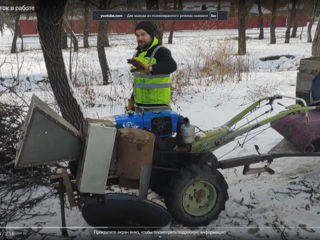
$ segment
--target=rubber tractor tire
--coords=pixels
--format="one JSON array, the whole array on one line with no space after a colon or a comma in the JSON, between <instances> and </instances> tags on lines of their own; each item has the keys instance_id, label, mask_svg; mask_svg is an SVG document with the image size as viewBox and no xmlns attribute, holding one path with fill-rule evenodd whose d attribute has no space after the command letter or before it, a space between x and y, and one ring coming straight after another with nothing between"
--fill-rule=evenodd
<instances>
[{"instance_id":1,"label":"rubber tractor tire","mask_svg":"<svg viewBox=\"0 0 320 240\"><path fill-rule=\"evenodd\" d=\"M213 220L217 218L221 211L225 209L225 204L229 197L227 192L228 186L222 174L217 170L213 170L206 164L193 164L180 170L172 179L171 188L165 198L165 202L169 212L177 222L182 224L185 226L199 226L206 225Z\"/></svg>"}]
</instances>

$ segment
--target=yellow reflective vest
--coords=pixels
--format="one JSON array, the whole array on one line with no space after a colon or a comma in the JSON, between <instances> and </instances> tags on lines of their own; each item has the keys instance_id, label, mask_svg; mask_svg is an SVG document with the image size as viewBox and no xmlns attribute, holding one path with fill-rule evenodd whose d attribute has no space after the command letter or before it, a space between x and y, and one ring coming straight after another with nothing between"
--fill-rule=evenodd
<instances>
[{"instance_id":1,"label":"yellow reflective vest","mask_svg":"<svg viewBox=\"0 0 320 240\"><path fill-rule=\"evenodd\" d=\"M137 104L164 104L170 106L171 90L171 80L169 74L156 74L158 75L151 74L149 75L144 73L138 72L134 72L134 84L133 93L134 99ZM140 61L144 63L153 65L157 63L154 57L157 51L162 46L157 46L153 51L150 57L145 57L148 51L153 47L158 44L158 40L155 36L150 47L146 50L140 53L137 57Z\"/></svg>"}]
</instances>

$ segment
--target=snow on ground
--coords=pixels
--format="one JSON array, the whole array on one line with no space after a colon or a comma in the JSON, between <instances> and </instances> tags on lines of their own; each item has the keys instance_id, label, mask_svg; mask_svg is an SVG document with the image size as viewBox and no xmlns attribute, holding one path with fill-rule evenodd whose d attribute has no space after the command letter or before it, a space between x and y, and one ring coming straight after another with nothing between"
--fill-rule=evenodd
<instances>
[{"instance_id":1,"label":"snow on ground","mask_svg":"<svg viewBox=\"0 0 320 240\"><path fill-rule=\"evenodd\" d=\"M221 170L229 186L229 199L226 204L226 210L221 213L218 219L205 227L194 229L194 231L206 230L227 232L223 238L254 239L274 238L291 239L317 239L320 234L320 189L319 185L320 175L319 158L286 158L275 160L271 166L275 171L274 175L267 174L242 176L242 168ZM311 43L306 43L306 33L304 32L301 40L297 38L290 40L290 44L284 44L284 28L277 28L277 44L269 45L269 29L265 28L265 40L257 40L258 29L247 29L247 56L241 57L252 65L251 73L243 73L240 82L230 79L222 83L212 84L208 86L196 84L183 88L183 94L177 96L172 109L189 118L193 124L205 130L220 126L255 100L261 97L279 94L295 97L296 74L300 59L311 56ZM132 81L126 59L131 58L136 45L134 35L112 34L110 38L111 47L105 49L112 73L112 84L103 87L96 50L93 46L88 49L80 49L79 53L72 53L73 80L77 79L78 84L83 85L75 90L85 106L86 116L98 118L108 115L123 113L126 102L131 93ZM19 78L18 90L29 102L32 94L36 94L56 109L53 95L47 82L45 66L37 37L26 37L24 41L26 52L15 54L8 53L12 35L6 30L0 40L0 63L5 62L0 69L0 77L5 78ZM174 41L172 45L165 44L171 51L178 64L178 70L185 71L183 67L195 61L200 47L208 52L220 42L226 41L237 50L237 30L211 30L209 31L183 31L174 33ZM226 155L237 144L233 142L217 150L215 154L220 159L256 153L254 145L258 145L261 153L266 153L283 138L273 130L268 127L264 132L248 142L244 147L237 149ZM11 223L10 226L31 226L40 221L44 232L60 235L60 230L52 227L60 226L60 209L58 197L45 201L33 211L51 210L55 216L39 219L33 219L23 223L19 222ZM67 226L77 226L68 233L78 239L91 237L89 232L80 228L88 227L78 210L66 209ZM258 58L274 55L289 55L294 55L293 59L282 57L277 60L263 62ZM63 50L66 69L69 69L69 50ZM2 94L0 100L10 102L13 94ZM280 102L286 105L293 104L294 100L285 99ZM90 96L86 94L84 84L93 91ZM90 36L90 44L96 43L96 36ZM275 104L275 113L285 108ZM187 230L178 226L171 226L171 229ZM8 79L5 84L11 84ZM88 100L91 95L92 101Z\"/></svg>"}]
</instances>

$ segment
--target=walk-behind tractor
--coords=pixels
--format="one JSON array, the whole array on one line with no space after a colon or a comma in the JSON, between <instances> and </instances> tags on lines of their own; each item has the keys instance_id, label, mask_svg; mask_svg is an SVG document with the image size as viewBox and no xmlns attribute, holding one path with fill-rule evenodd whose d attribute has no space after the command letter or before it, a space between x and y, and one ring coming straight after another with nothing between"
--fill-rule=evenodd
<instances>
[{"instance_id":1,"label":"walk-behind tractor","mask_svg":"<svg viewBox=\"0 0 320 240\"><path fill-rule=\"evenodd\" d=\"M137 215L140 221L146 220L141 212L154 209L148 212L155 218L160 216L158 205L146 200L149 188L163 197L168 211L177 222L187 226L196 226L205 225L217 217L224 208L228 197L228 184L218 169L223 169L243 166L243 174L253 174L265 172L271 174L275 172L269 166L275 158L290 156L320 156L320 131L315 129L314 123L320 124L319 106L307 106L305 99L297 98L298 104L284 108L285 110L270 117L259 120L263 115L272 111L274 102L284 97L278 95L261 99L251 105L220 127L209 131L202 131L196 134L198 128L192 125L188 119L171 110L155 109L143 109L139 112L131 112L102 119L87 119L86 131L82 134L38 98L33 96L15 162L16 168L65 161L73 162L71 169L76 179L76 191L83 215L89 224L95 226L116 226L121 220L133 225L131 217ZM267 154L261 155L257 147L257 154L218 161L213 151L242 135L250 133L259 127L269 124L286 138ZM106 192L106 185L116 184L127 187L139 189L139 197L132 198ZM235 127L242 120L261 107L268 107L267 111L239 126ZM253 168L249 165L265 161L265 167ZM132 210L139 205L139 211ZM108 222L108 215L113 219ZM130 206L130 198L134 204ZM72 168L77 165L77 170ZM148 203L148 206L141 203Z\"/></svg>"},{"instance_id":2,"label":"walk-behind tractor","mask_svg":"<svg viewBox=\"0 0 320 240\"><path fill-rule=\"evenodd\" d=\"M149 187L163 197L168 210L177 222L190 226L204 225L215 219L224 208L228 197L228 186L223 176L218 170L233 167L244 166L243 174L267 172L274 173L269 165L275 158L287 156L320 156L316 151L318 147L318 139L311 139L307 144L304 152L292 152L272 153L265 155L253 155L218 161L212 151L226 144L241 135L271 122L276 125L276 121L292 114L308 120L311 111L318 110L317 106L308 106L294 105L270 118L253 123L248 122L236 129L231 130L235 124L264 103L270 106L270 111L274 101L283 97L277 96L262 99L254 103L219 128L210 131L204 132L202 137L195 137L195 126L191 125L188 119L172 111L166 110L139 112L134 112L98 120L88 119L87 134L83 136L68 123L38 98L33 96L30 109L26 119L24 133L16 160L16 167L28 166L59 161L78 161L78 168L76 174L78 191L83 202L91 204L95 202L104 206L106 184L110 183L114 184L116 179L119 185L134 188L139 188L139 196L140 200L146 199ZM251 164L266 161L267 165L262 168L249 168ZM94 223L99 226L104 225L103 221ZM319 112L314 113L318 118Z\"/></svg>"}]
</instances>

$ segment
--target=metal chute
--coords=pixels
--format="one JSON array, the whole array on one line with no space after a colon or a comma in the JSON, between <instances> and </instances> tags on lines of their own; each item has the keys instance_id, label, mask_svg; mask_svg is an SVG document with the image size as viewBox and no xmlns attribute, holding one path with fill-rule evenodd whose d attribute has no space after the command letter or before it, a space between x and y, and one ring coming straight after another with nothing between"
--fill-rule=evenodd
<instances>
[{"instance_id":1,"label":"metal chute","mask_svg":"<svg viewBox=\"0 0 320 240\"><path fill-rule=\"evenodd\" d=\"M26 117L23 129L23 133L18 146L18 150L15 161L15 167L23 167L54 162L79 160L81 152L81 137L80 132L58 114L50 108L47 104L43 102L37 97L33 95L27 116Z\"/></svg>"}]
</instances>

